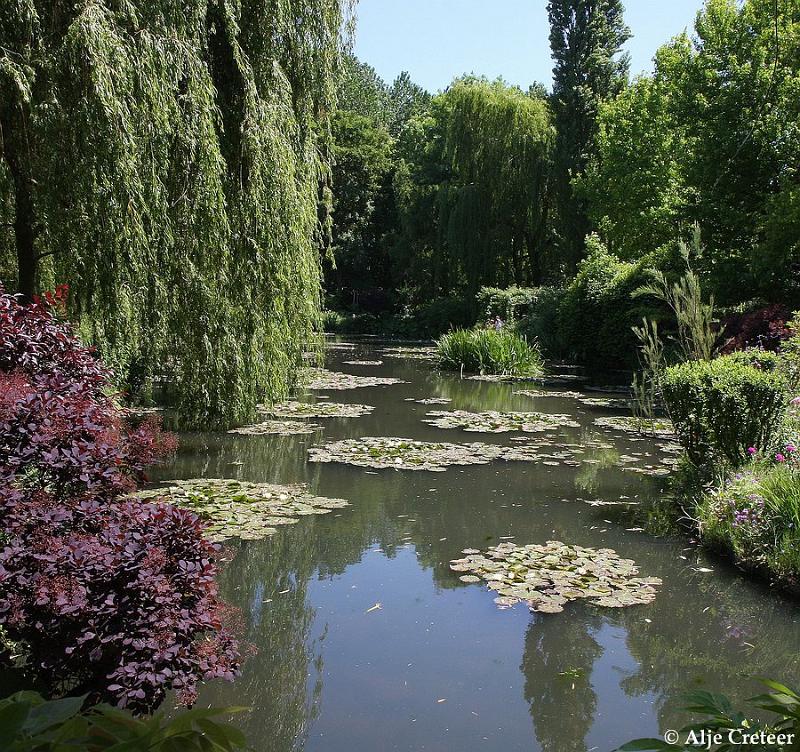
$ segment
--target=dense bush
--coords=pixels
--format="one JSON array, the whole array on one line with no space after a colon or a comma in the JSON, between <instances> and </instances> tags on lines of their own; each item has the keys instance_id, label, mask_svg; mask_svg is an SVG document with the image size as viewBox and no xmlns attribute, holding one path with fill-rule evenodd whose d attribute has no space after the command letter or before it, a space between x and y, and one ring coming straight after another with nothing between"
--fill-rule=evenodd
<instances>
[{"instance_id":1,"label":"dense bush","mask_svg":"<svg viewBox=\"0 0 800 752\"><path fill-rule=\"evenodd\" d=\"M587 240L587 257L580 265L576 276L565 290L558 312L559 338L566 344L567 354L571 359L593 368L617 368L634 366L638 343L632 330L634 326L640 324L643 317L653 314L653 306L644 299L632 297L635 291L652 280L653 258L646 257L636 263L622 262L605 248L596 236Z\"/></svg>"},{"instance_id":2,"label":"dense bush","mask_svg":"<svg viewBox=\"0 0 800 752\"><path fill-rule=\"evenodd\" d=\"M246 741L241 731L228 724L217 721L216 717L239 709L195 709L168 720L159 715L147 720L137 720L129 714L107 705L99 705L86 710L82 709L86 697L73 697L47 701L39 694L32 692L20 692L0 700L0 734L7 752L101 752L105 750L135 752L227 752L246 748Z\"/></svg>"},{"instance_id":3,"label":"dense bush","mask_svg":"<svg viewBox=\"0 0 800 752\"><path fill-rule=\"evenodd\" d=\"M183 702L192 703L198 680L214 677L231 678L239 668L235 640L222 626L222 610L215 584L217 548L203 539L201 523L194 514L165 505L143 504L125 497L143 477L145 467L174 448L174 440L149 422L134 430L126 426L111 391L107 373L89 350L81 346L68 324L58 320L53 299L26 306L0 291L0 535L4 543L0 556L0 622L6 638L19 644L28 672L51 693L73 690L144 713L157 705L169 689L176 689Z\"/></svg>"},{"instance_id":4,"label":"dense bush","mask_svg":"<svg viewBox=\"0 0 800 752\"><path fill-rule=\"evenodd\" d=\"M506 288L482 287L476 297L480 316L484 321L488 321L498 316L506 322L513 322L530 315L538 297L538 288L527 288L515 286Z\"/></svg>"},{"instance_id":5,"label":"dense bush","mask_svg":"<svg viewBox=\"0 0 800 752\"><path fill-rule=\"evenodd\" d=\"M748 348L756 348L773 351L778 350L782 342L790 336L790 331L787 325L790 315L789 309L785 305L776 304L745 313L733 314L724 317L722 324L723 354Z\"/></svg>"},{"instance_id":6,"label":"dense bush","mask_svg":"<svg viewBox=\"0 0 800 752\"><path fill-rule=\"evenodd\" d=\"M516 333L505 330L484 329L450 331L437 341L437 349L440 366L452 370L462 370L484 374L523 375L539 375L542 370L542 359L537 349Z\"/></svg>"},{"instance_id":7,"label":"dense bush","mask_svg":"<svg viewBox=\"0 0 800 752\"><path fill-rule=\"evenodd\" d=\"M725 356L711 361L692 361L668 368L663 379L663 397L679 437L691 461L698 465L712 466L717 459L723 459L736 467L747 459L750 446L767 451L778 440L785 415L788 396L786 379L780 372L762 370L747 362L745 356Z\"/></svg>"}]
</instances>

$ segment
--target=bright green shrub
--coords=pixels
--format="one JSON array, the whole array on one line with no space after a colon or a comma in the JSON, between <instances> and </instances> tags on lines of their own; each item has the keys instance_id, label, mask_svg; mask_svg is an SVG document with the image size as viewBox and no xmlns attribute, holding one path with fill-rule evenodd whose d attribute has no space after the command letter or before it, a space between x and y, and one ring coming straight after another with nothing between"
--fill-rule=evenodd
<instances>
[{"instance_id":1,"label":"bright green shrub","mask_svg":"<svg viewBox=\"0 0 800 752\"><path fill-rule=\"evenodd\" d=\"M450 370L462 370L484 374L492 374L534 376L542 373L542 358L537 348L515 333L507 330L496 331L492 329L462 330L448 332L438 340L437 347L440 367Z\"/></svg>"},{"instance_id":2,"label":"bright green shrub","mask_svg":"<svg viewBox=\"0 0 800 752\"><path fill-rule=\"evenodd\" d=\"M755 348L733 352L726 356L727 362L753 366L762 371L770 372L778 370L781 363L781 359L776 353Z\"/></svg>"},{"instance_id":3,"label":"bright green shrub","mask_svg":"<svg viewBox=\"0 0 800 752\"><path fill-rule=\"evenodd\" d=\"M710 361L693 361L667 368L662 385L664 400L679 437L691 461L699 466L708 465L720 457L737 467L748 457L748 447L767 450L779 439L788 401L787 383L783 375L775 371L764 371L744 361L744 356L726 356Z\"/></svg>"}]
</instances>

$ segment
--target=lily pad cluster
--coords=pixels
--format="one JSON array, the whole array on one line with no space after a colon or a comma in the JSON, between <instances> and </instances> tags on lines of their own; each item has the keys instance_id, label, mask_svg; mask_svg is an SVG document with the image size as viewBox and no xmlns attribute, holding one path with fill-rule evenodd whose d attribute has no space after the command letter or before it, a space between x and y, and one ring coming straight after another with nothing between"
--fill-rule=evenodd
<instances>
[{"instance_id":1,"label":"lily pad cluster","mask_svg":"<svg viewBox=\"0 0 800 752\"><path fill-rule=\"evenodd\" d=\"M319 418L355 418L371 413L375 408L369 405L326 402L309 403L294 401L286 401L264 409L266 413L274 417L296 419Z\"/></svg>"},{"instance_id":2,"label":"lily pad cluster","mask_svg":"<svg viewBox=\"0 0 800 752\"><path fill-rule=\"evenodd\" d=\"M548 397L552 398L573 399L579 399L583 397L583 393L576 391L561 391L551 390L534 389L530 390L518 390L513 393L535 398L543 398Z\"/></svg>"},{"instance_id":3,"label":"lily pad cluster","mask_svg":"<svg viewBox=\"0 0 800 752\"><path fill-rule=\"evenodd\" d=\"M383 360L349 360L347 361L343 361L345 365L364 366L379 366L383 364Z\"/></svg>"},{"instance_id":4,"label":"lily pad cluster","mask_svg":"<svg viewBox=\"0 0 800 752\"><path fill-rule=\"evenodd\" d=\"M313 390L343 390L366 387L406 383L401 379L386 377L376 377L360 376L331 371L320 368L307 368L302 375L306 388Z\"/></svg>"},{"instance_id":5,"label":"lily pad cluster","mask_svg":"<svg viewBox=\"0 0 800 752\"><path fill-rule=\"evenodd\" d=\"M228 431L228 433L246 435L279 435L284 436L310 434L322 429L321 425L304 421L300 421L284 419L273 420L269 419L259 423L235 428Z\"/></svg>"},{"instance_id":6,"label":"lily pad cluster","mask_svg":"<svg viewBox=\"0 0 800 752\"><path fill-rule=\"evenodd\" d=\"M301 516L323 514L349 505L346 500L321 497L310 494L304 485L279 485L247 482L230 479L198 479L172 481L168 486L140 491L135 496L144 499L166 501L174 505L194 512L208 523L205 536L216 543L236 537L246 540L257 540L276 534L278 526L296 523Z\"/></svg>"},{"instance_id":7,"label":"lily pad cluster","mask_svg":"<svg viewBox=\"0 0 800 752\"><path fill-rule=\"evenodd\" d=\"M594 424L599 427L622 431L631 433L644 434L655 436L674 436L674 428L670 420L664 419L646 419L630 416L625 417L599 417L594 420Z\"/></svg>"},{"instance_id":8,"label":"lily pad cluster","mask_svg":"<svg viewBox=\"0 0 800 752\"><path fill-rule=\"evenodd\" d=\"M527 433L533 433L556 429L560 427L579 427L579 424L566 415L531 412L500 412L496 411L472 412L460 411L437 411L429 412L423 422L444 429L461 429L469 432L498 433L521 431Z\"/></svg>"},{"instance_id":9,"label":"lily pad cluster","mask_svg":"<svg viewBox=\"0 0 800 752\"><path fill-rule=\"evenodd\" d=\"M587 397L581 396L579 401L583 404L592 407L615 409L629 409L631 405L630 399L609 397Z\"/></svg>"},{"instance_id":10,"label":"lily pad cluster","mask_svg":"<svg viewBox=\"0 0 800 752\"><path fill-rule=\"evenodd\" d=\"M498 593L495 603L504 609L525 600L531 611L543 613L560 613L568 602L583 599L594 605L615 608L651 603L656 598L656 587L661 585L660 578L640 578L634 561L622 558L610 548L594 549L568 545L558 541L549 541L544 545L519 546L506 542L490 548L483 554L476 549L464 549L465 557L450 562L450 569L461 574L460 580L467 582L485 581L490 589Z\"/></svg>"},{"instance_id":11,"label":"lily pad cluster","mask_svg":"<svg viewBox=\"0 0 800 752\"><path fill-rule=\"evenodd\" d=\"M479 443L460 444L441 442L425 442L402 438L388 437L364 437L337 441L309 449L309 462L333 462L378 469L421 470L440 472L452 465L483 465L496 460L515 461L548 461L552 458L569 463L580 464L571 459L572 455L569 450L556 452L542 452L543 447L550 447L545 443L533 443L515 446L502 446Z\"/></svg>"},{"instance_id":12,"label":"lily pad cluster","mask_svg":"<svg viewBox=\"0 0 800 752\"><path fill-rule=\"evenodd\" d=\"M452 400L448 398L436 397L429 397L431 398L415 399L412 398L408 401L412 401L418 404L426 405L441 404L448 404L452 402Z\"/></svg>"},{"instance_id":13,"label":"lily pad cluster","mask_svg":"<svg viewBox=\"0 0 800 752\"><path fill-rule=\"evenodd\" d=\"M403 347L391 347L383 348L379 353L385 357L392 358L404 359L435 360L437 356L436 348L428 346L407 346Z\"/></svg>"}]
</instances>

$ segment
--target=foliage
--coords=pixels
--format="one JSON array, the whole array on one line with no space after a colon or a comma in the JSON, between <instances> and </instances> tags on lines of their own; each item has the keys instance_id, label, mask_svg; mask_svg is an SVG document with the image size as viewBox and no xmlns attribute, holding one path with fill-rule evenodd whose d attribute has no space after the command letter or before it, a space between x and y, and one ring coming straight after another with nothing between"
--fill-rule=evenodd
<instances>
[{"instance_id":1,"label":"foliage","mask_svg":"<svg viewBox=\"0 0 800 752\"><path fill-rule=\"evenodd\" d=\"M460 370L484 374L496 374L522 376L534 376L542 373L542 358L537 348L515 333L506 330L482 329L458 330L447 333L438 340L437 349L440 367L452 370Z\"/></svg>"},{"instance_id":2,"label":"foliage","mask_svg":"<svg viewBox=\"0 0 800 752\"><path fill-rule=\"evenodd\" d=\"M714 322L714 303L713 296L708 303L704 302L700 279L691 267L689 247L681 240L678 247L686 265L686 272L673 284L661 270L655 271L653 282L638 288L634 293L635 297L649 295L666 304L672 313L677 326L677 344L681 360L709 360L713 355L718 337ZM692 244L692 248L698 257L701 252L699 233L699 228L695 227Z\"/></svg>"},{"instance_id":3,"label":"foliage","mask_svg":"<svg viewBox=\"0 0 800 752\"><path fill-rule=\"evenodd\" d=\"M354 298L360 290L372 287L391 288L391 279L385 234L390 231L390 220L393 213L393 199L391 193L391 179L393 142L387 131L373 122L369 117L338 110L332 122L334 167L332 172L335 189L332 246L332 268L326 274L327 289L340 291L352 289Z\"/></svg>"},{"instance_id":4,"label":"foliage","mask_svg":"<svg viewBox=\"0 0 800 752\"><path fill-rule=\"evenodd\" d=\"M107 705L99 705L83 710L85 697L72 697L48 701L35 692L20 692L0 700L0 732L8 752L94 752L123 749L133 752L174 752L177 748L184 752L230 752L248 747L242 732L230 725L216 720L216 716L239 712L240 708L200 709L186 711L175 718L166 719L160 714L144 720L136 719L126 712Z\"/></svg>"},{"instance_id":5,"label":"foliage","mask_svg":"<svg viewBox=\"0 0 800 752\"><path fill-rule=\"evenodd\" d=\"M597 127L596 120L600 104L616 95L624 88L628 76L629 56L619 52L631 34L623 21L623 6L620 0L603 0L599 2L584 0L550 0L547 5L550 28L550 48L554 59L552 105L557 135L554 162L554 191L560 256L557 261L572 273L584 252L584 238L590 231L583 200L574 193L570 180L583 173L588 158L593 152Z\"/></svg>"},{"instance_id":6,"label":"foliage","mask_svg":"<svg viewBox=\"0 0 800 752\"><path fill-rule=\"evenodd\" d=\"M0 622L8 639L19 644L26 661L25 670L52 693L74 690L142 713L156 707L171 688L187 703L193 702L196 684L201 678L232 677L239 670L236 643L221 622L222 613L215 582L217 549L203 538L203 526L193 514L167 505L140 504L124 498L143 477L144 467L175 448L175 441L147 422L134 430L126 426L109 390L107 372L79 342L67 324L56 321L46 302L25 306L4 293L0 298L1 364L0 369L0 535L4 543L0 556Z\"/></svg>"},{"instance_id":7,"label":"foliage","mask_svg":"<svg viewBox=\"0 0 800 752\"><path fill-rule=\"evenodd\" d=\"M680 158L686 147L684 131L674 121L670 108L670 89L660 62L663 53L656 56L656 69L652 77L641 77L617 96L601 105L598 115L598 130L595 142L596 153L588 164L586 173L576 179L576 192L586 200L590 218L600 228L610 250L624 260L636 259L668 242L681 233L680 221L687 197Z\"/></svg>"},{"instance_id":8,"label":"foliage","mask_svg":"<svg viewBox=\"0 0 800 752\"><path fill-rule=\"evenodd\" d=\"M775 304L745 313L728 315L723 321L723 331L721 336L724 342L721 352L725 354L747 348L758 348L766 350L776 350L780 348L782 342L790 336L790 331L787 325L790 316L789 309L783 304Z\"/></svg>"},{"instance_id":9,"label":"foliage","mask_svg":"<svg viewBox=\"0 0 800 752\"><path fill-rule=\"evenodd\" d=\"M395 182L400 228L393 254L398 272L398 286L413 289L419 300L456 292L471 300L482 286L524 284L538 279L542 273L547 237L547 189L551 149L554 136L546 103L502 82L466 77L456 80L445 92L434 98L425 117L412 118L398 139L399 163Z\"/></svg>"},{"instance_id":10,"label":"foliage","mask_svg":"<svg viewBox=\"0 0 800 752\"><path fill-rule=\"evenodd\" d=\"M285 397L318 318L320 281L319 250L329 223L329 115L335 102L334 79L349 6L344 0L271 0L265 3L218 3L207 0L70 4L48 1L8 3L0 15L0 120L3 142L0 204L14 200L15 246L19 289L30 296L39 282L69 281L72 287L71 307L83 330L126 384L164 382L186 424L232 423L250 417L258 401Z\"/></svg>"},{"instance_id":11,"label":"foliage","mask_svg":"<svg viewBox=\"0 0 800 752\"><path fill-rule=\"evenodd\" d=\"M769 302L797 304L798 154L800 150L800 131L797 126L800 103L800 27L795 0L709 0L697 16L694 35L680 35L656 52L654 75L637 80L629 90L600 106L596 155L581 186L592 218L598 223L610 248L625 258L640 257L696 221L701 226L706 252L697 271L722 304L731 305L760 296Z\"/></svg>"},{"instance_id":12,"label":"foliage","mask_svg":"<svg viewBox=\"0 0 800 752\"><path fill-rule=\"evenodd\" d=\"M764 371L736 356L724 356L711 361L691 361L667 368L663 381L663 397L681 442L691 461L700 466L713 466L716 460L722 459L735 467L741 465L748 457L748 448L753 447L767 451L779 440L785 415L788 396L786 379L780 372Z\"/></svg>"},{"instance_id":13,"label":"foliage","mask_svg":"<svg viewBox=\"0 0 800 752\"><path fill-rule=\"evenodd\" d=\"M638 303L633 300L633 293L653 278L652 258L645 258L636 263L623 262L609 252L596 235L587 238L587 257L580 263L577 274L565 291L559 307L558 319L561 338L566 344L570 356L579 362L597 368L613 368L630 365L636 346L633 327L646 314L653 314L653 306L645 301Z\"/></svg>"},{"instance_id":14,"label":"foliage","mask_svg":"<svg viewBox=\"0 0 800 752\"><path fill-rule=\"evenodd\" d=\"M512 286L504 289L489 287L482 287L477 294L478 307L484 320L489 321L498 316L506 323L511 323L530 315L538 297L538 288L525 288Z\"/></svg>"},{"instance_id":15,"label":"foliage","mask_svg":"<svg viewBox=\"0 0 800 752\"><path fill-rule=\"evenodd\" d=\"M698 526L704 541L708 544L730 552L738 563L751 568L764 570L784 584L797 584L800 572L800 461L795 444L785 444L779 451L762 459L756 454L751 467L729 479L720 487L704 495L697 507Z\"/></svg>"},{"instance_id":16,"label":"foliage","mask_svg":"<svg viewBox=\"0 0 800 752\"><path fill-rule=\"evenodd\" d=\"M685 726L678 732L679 741L675 744L668 744L662 739L640 739L632 741L619 748L616 752L639 752L656 751L691 752L701 746L714 752L734 752L741 749L750 752L788 752L795 748L800 728L800 695L785 685L764 678L760 682L771 691L749 699L750 703L755 710L777 716L767 724L734 709L728 697L699 689L686 695L687 703L685 711L703 716L701 720ZM702 731L710 735L719 734L722 741L717 743L700 742ZM777 734L782 734L782 741L778 741Z\"/></svg>"}]
</instances>

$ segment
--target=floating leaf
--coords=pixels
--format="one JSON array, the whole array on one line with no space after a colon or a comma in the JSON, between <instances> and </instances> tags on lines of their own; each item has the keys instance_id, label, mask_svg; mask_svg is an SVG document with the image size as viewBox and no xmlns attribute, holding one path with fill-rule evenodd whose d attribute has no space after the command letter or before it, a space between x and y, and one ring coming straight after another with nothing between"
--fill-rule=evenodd
<instances>
[{"instance_id":1,"label":"floating leaf","mask_svg":"<svg viewBox=\"0 0 800 752\"><path fill-rule=\"evenodd\" d=\"M230 479L198 479L172 481L167 485L137 492L136 497L153 501L162 500L194 512L208 523L205 536L215 542L237 537L247 540L257 540L276 533L278 526L296 523L299 516L314 514L325 514L334 509L347 506L348 502L341 499L319 497L308 493L304 485L292 485L284 486L260 483L252 483Z\"/></svg>"},{"instance_id":2,"label":"floating leaf","mask_svg":"<svg viewBox=\"0 0 800 752\"><path fill-rule=\"evenodd\" d=\"M656 596L655 588L661 584L660 578L640 578L634 561L620 558L611 548L593 549L567 545L558 541L549 541L544 545L517 546L511 543L502 543L487 550L486 554L473 553L474 549L465 549L466 556L452 561L449 566L453 571L473 573L459 577L464 582L486 581L488 588L498 593L495 603L505 608L525 600L531 610L542 613L560 613L569 601L584 599L596 606L618 608L653 602Z\"/></svg>"}]
</instances>

